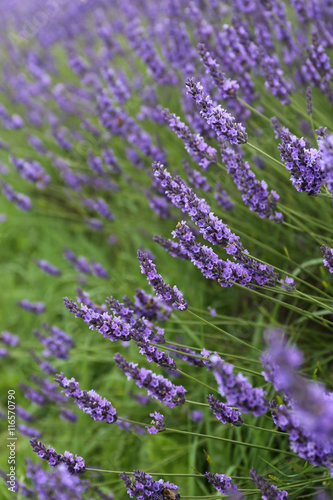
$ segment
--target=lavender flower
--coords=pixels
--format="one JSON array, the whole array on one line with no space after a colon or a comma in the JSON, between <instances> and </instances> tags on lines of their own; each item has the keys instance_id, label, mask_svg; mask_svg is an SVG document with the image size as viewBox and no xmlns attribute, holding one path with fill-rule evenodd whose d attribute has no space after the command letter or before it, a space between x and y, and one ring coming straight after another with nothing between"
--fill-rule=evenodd
<instances>
[{"instance_id":1,"label":"lavender flower","mask_svg":"<svg viewBox=\"0 0 333 500\"><path fill-rule=\"evenodd\" d=\"M148 433L152 434L156 434L162 431L165 427L164 417L161 413L154 411L156 412L150 413L150 415L153 419L151 422L151 426L146 426Z\"/></svg>"},{"instance_id":2,"label":"lavender flower","mask_svg":"<svg viewBox=\"0 0 333 500\"><path fill-rule=\"evenodd\" d=\"M307 461L316 466L323 466L328 467L332 476L333 474L333 445L332 440L329 442L317 442L313 437L312 433L305 430L300 421L294 413L284 405L280 405L272 404L272 416L275 424L283 431L289 433L290 448L302 458Z\"/></svg>"},{"instance_id":3,"label":"lavender flower","mask_svg":"<svg viewBox=\"0 0 333 500\"><path fill-rule=\"evenodd\" d=\"M189 78L186 83L187 93L193 98L200 110L200 114L215 132L218 138L224 140L228 140L232 144L241 144L247 142L247 134L244 126L240 123L236 123L235 120L230 113L229 113L219 105L215 105L209 95L204 94L202 85L200 83L196 83L193 78Z\"/></svg>"},{"instance_id":4,"label":"lavender flower","mask_svg":"<svg viewBox=\"0 0 333 500\"><path fill-rule=\"evenodd\" d=\"M23 392L25 397L31 401L31 402L36 404L40 406L44 406L47 402L47 400L45 396L40 392L24 383L20 383L19 386Z\"/></svg>"},{"instance_id":5,"label":"lavender flower","mask_svg":"<svg viewBox=\"0 0 333 500\"><path fill-rule=\"evenodd\" d=\"M49 357L52 356L59 359L68 359L69 354L67 345L63 343L62 339L55 336L48 337L40 333L39 330L34 330L33 333L36 338L45 346L45 350L43 352L43 356Z\"/></svg>"},{"instance_id":6,"label":"lavender flower","mask_svg":"<svg viewBox=\"0 0 333 500\"><path fill-rule=\"evenodd\" d=\"M23 436L31 438L37 437L37 438L41 436L41 432L38 430L34 428L27 426L23 424L18 424L17 427L18 430Z\"/></svg>"},{"instance_id":7,"label":"lavender flower","mask_svg":"<svg viewBox=\"0 0 333 500\"><path fill-rule=\"evenodd\" d=\"M35 420L35 417L32 415L24 408L19 405L17 405L16 408L16 413L18 417L25 421L30 422Z\"/></svg>"},{"instance_id":8,"label":"lavender flower","mask_svg":"<svg viewBox=\"0 0 333 500\"><path fill-rule=\"evenodd\" d=\"M333 134L327 134L325 129L318 129L316 131L318 135L318 144L324 170L325 169L327 186L330 192L333 193Z\"/></svg>"},{"instance_id":9,"label":"lavender flower","mask_svg":"<svg viewBox=\"0 0 333 500\"><path fill-rule=\"evenodd\" d=\"M211 243L226 248L226 252L234 257L245 269L246 273L254 283L261 285L275 285L278 276L270 266L264 265L247 256L247 252L239 240L239 236L234 235L227 226L211 212L210 207L204 199L199 199L194 193L178 175L174 179L161 163L154 163L155 176L159 181L167 196L173 204L184 212L188 212L191 218L199 228L200 233Z\"/></svg>"},{"instance_id":10,"label":"lavender flower","mask_svg":"<svg viewBox=\"0 0 333 500\"><path fill-rule=\"evenodd\" d=\"M185 160L181 163L183 163L183 167L191 184L192 184L197 188L202 189L207 192L211 191L211 186L207 183L207 178L203 176L200 172L191 168L190 164L186 161Z\"/></svg>"},{"instance_id":11,"label":"lavender flower","mask_svg":"<svg viewBox=\"0 0 333 500\"><path fill-rule=\"evenodd\" d=\"M230 423L235 426L241 426L244 422L239 411L233 409L227 405L219 401L212 395L207 395L207 399L210 407L217 419L221 421L224 424Z\"/></svg>"},{"instance_id":12,"label":"lavender flower","mask_svg":"<svg viewBox=\"0 0 333 500\"><path fill-rule=\"evenodd\" d=\"M216 86L220 92L223 99L236 97L239 86L237 82L226 77L224 73L219 69L220 65L212 57L210 53L206 48L205 44L198 44L198 50L201 60L204 64L206 68L206 73L210 74Z\"/></svg>"},{"instance_id":13,"label":"lavender flower","mask_svg":"<svg viewBox=\"0 0 333 500\"><path fill-rule=\"evenodd\" d=\"M18 170L22 177L30 182L35 183L37 187L41 189L45 188L47 184L49 184L50 180L51 180L50 176L46 174L44 170L41 166L37 161L28 161L21 158L17 158L12 155L11 160L15 168Z\"/></svg>"},{"instance_id":14,"label":"lavender flower","mask_svg":"<svg viewBox=\"0 0 333 500\"><path fill-rule=\"evenodd\" d=\"M82 256L76 257L74 253L67 248L65 247L63 250L63 257L71 263L72 263L77 270L84 273L89 274L90 274L91 270L89 265L86 259Z\"/></svg>"},{"instance_id":15,"label":"lavender flower","mask_svg":"<svg viewBox=\"0 0 333 500\"><path fill-rule=\"evenodd\" d=\"M285 105L290 104L291 100L290 98L292 87L288 81L284 78L284 74L276 54L271 54L271 55L261 52L259 59L262 72L265 79L265 86L269 89L273 96L278 97L281 103Z\"/></svg>"},{"instance_id":16,"label":"lavender flower","mask_svg":"<svg viewBox=\"0 0 333 500\"><path fill-rule=\"evenodd\" d=\"M50 264L48 261L44 260L35 260L34 262L37 264L39 268L48 274L55 276L59 276L62 274L60 270L56 267Z\"/></svg>"},{"instance_id":17,"label":"lavender flower","mask_svg":"<svg viewBox=\"0 0 333 500\"><path fill-rule=\"evenodd\" d=\"M134 304L126 295L123 299L125 305L131 309L137 318L145 318L153 322L155 321L164 322L171 316L172 308L150 294L147 294L143 289L137 289L135 293L135 300Z\"/></svg>"},{"instance_id":18,"label":"lavender flower","mask_svg":"<svg viewBox=\"0 0 333 500\"><path fill-rule=\"evenodd\" d=\"M138 387L145 388L150 396L155 398L165 405L173 408L176 406L184 404L186 391L183 386L177 386L173 384L167 379L160 375L157 375L150 370L143 368L139 369L137 364L131 363L126 360L118 353L113 357L117 365L126 375L128 379L133 379Z\"/></svg>"},{"instance_id":19,"label":"lavender flower","mask_svg":"<svg viewBox=\"0 0 333 500\"><path fill-rule=\"evenodd\" d=\"M183 297L182 293L178 289L175 285L172 289L170 285L166 285L161 275L156 272L156 267L152 260L147 256L149 255L138 250L138 257L140 264L141 272L147 276L147 279L160 299L164 301L167 305L171 305L179 310L183 310L187 308L187 301Z\"/></svg>"},{"instance_id":20,"label":"lavender flower","mask_svg":"<svg viewBox=\"0 0 333 500\"><path fill-rule=\"evenodd\" d=\"M84 391L79 388L79 383L73 378L67 379L63 373L56 375L55 381L65 390L61 391L68 397L73 398L75 402L83 412L89 414L95 421L104 421L110 424L116 422L117 418L116 410L109 401L105 398L102 399L94 390Z\"/></svg>"},{"instance_id":21,"label":"lavender flower","mask_svg":"<svg viewBox=\"0 0 333 500\"><path fill-rule=\"evenodd\" d=\"M295 290L295 280L287 276L286 277L283 281L283 279L280 280L281 286L282 289L290 292Z\"/></svg>"},{"instance_id":22,"label":"lavender flower","mask_svg":"<svg viewBox=\"0 0 333 500\"><path fill-rule=\"evenodd\" d=\"M200 423L203 419L204 415L203 412L196 410L195 410L191 412L191 420L196 423Z\"/></svg>"},{"instance_id":23,"label":"lavender flower","mask_svg":"<svg viewBox=\"0 0 333 500\"><path fill-rule=\"evenodd\" d=\"M152 500L167 500L167 498L171 498L174 500L179 500L180 496L178 492L179 487L172 483L166 482L162 479L155 481L152 476L139 470L133 470L133 478L130 478L125 472L119 475L124 482L127 492L131 498L135 497L139 500L151 499Z\"/></svg>"},{"instance_id":24,"label":"lavender flower","mask_svg":"<svg viewBox=\"0 0 333 500\"><path fill-rule=\"evenodd\" d=\"M312 92L311 87L307 87L306 92L306 98L307 114L310 115L312 114L313 110L312 96Z\"/></svg>"},{"instance_id":25,"label":"lavender flower","mask_svg":"<svg viewBox=\"0 0 333 500\"><path fill-rule=\"evenodd\" d=\"M187 126L181 121L179 117L172 113L168 109L164 109L163 115L169 126L177 135L177 136L183 140L186 150L201 167L205 170L213 163L216 163L217 159L217 150L207 145L202 137L198 134L193 134Z\"/></svg>"},{"instance_id":26,"label":"lavender flower","mask_svg":"<svg viewBox=\"0 0 333 500\"><path fill-rule=\"evenodd\" d=\"M90 264L91 268L92 271L95 276L100 277L105 279L109 279L109 275L105 269L100 263L92 261Z\"/></svg>"},{"instance_id":27,"label":"lavender flower","mask_svg":"<svg viewBox=\"0 0 333 500\"><path fill-rule=\"evenodd\" d=\"M161 366L168 368L172 370L176 370L177 368L176 364L173 358L169 355L160 350L155 346L150 345L149 342L141 341L136 341L136 342L140 349L140 353L146 356L147 360L150 362L154 362Z\"/></svg>"},{"instance_id":28,"label":"lavender flower","mask_svg":"<svg viewBox=\"0 0 333 500\"><path fill-rule=\"evenodd\" d=\"M15 335L7 331L4 331L0 332L0 341L11 347L16 347L19 343L19 336L17 335Z\"/></svg>"},{"instance_id":29,"label":"lavender flower","mask_svg":"<svg viewBox=\"0 0 333 500\"><path fill-rule=\"evenodd\" d=\"M76 414L71 411L67 409L62 409L59 414L60 418L61 418L68 421L72 423L76 422L78 418Z\"/></svg>"},{"instance_id":30,"label":"lavender flower","mask_svg":"<svg viewBox=\"0 0 333 500\"><path fill-rule=\"evenodd\" d=\"M229 147L223 145L221 148L222 158L225 163L228 172L232 177L238 189L242 194L242 198L246 205L248 205L250 210L256 212L260 218L268 218L276 222L282 222L282 213L275 211L279 197L279 196L274 190L268 191L266 182L258 180L247 162L243 160L241 153Z\"/></svg>"},{"instance_id":31,"label":"lavender flower","mask_svg":"<svg viewBox=\"0 0 333 500\"><path fill-rule=\"evenodd\" d=\"M73 456L75 455L65 450L64 455L57 454L54 449L49 446L47 450L44 444L40 442L39 443L35 437L29 441L34 451L42 460L46 460L50 466L54 467L61 463L65 464L67 471L71 474L79 474L85 472L85 462L83 458L77 455Z\"/></svg>"},{"instance_id":32,"label":"lavender flower","mask_svg":"<svg viewBox=\"0 0 333 500\"><path fill-rule=\"evenodd\" d=\"M228 495L239 488L237 486L234 482L233 484L232 478L227 476L223 474L221 474L206 472L204 475L208 482L213 485L216 490L224 495Z\"/></svg>"},{"instance_id":33,"label":"lavender flower","mask_svg":"<svg viewBox=\"0 0 333 500\"><path fill-rule=\"evenodd\" d=\"M52 375L57 371L55 367L52 366L49 362L45 360L40 358L35 352L35 351L31 349L29 352L38 365L40 369L49 375Z\"/></svg>"},{"instance_id":34,"label":"lavender flower","mask_svg":"<svg viewBox=\"0 0 333 500\"><path fill-rule=\"evenodd\" d=\"M287 492L283 490L279 490L275 485L271 485L268 481L265 481L263 477L256 473L255 469L253 467L250 472L251 478L255 484L262 494L262 499L267 500L282 500L289 497Z\"/></svg>"},{"instance_id":35,"label":"lavender flower","mask_svg":"<svg viewBox=\"0 0 333 500\"><path fill-rule=\"evenodd\" d=\"M9 352L6 348L0 347L0 359L4 358L9 356Z\"/></svg>"},{"instance_id":36,"label":"lavender flower","mask_svg":"<svg viewBox=\"0 0 333 500\"><path fill-rule=\"evenodd\" d=\"M270 334L269 339L269 348L261 358L264 368L264 373L265 379L272 382L276 390L282 390L288 399L289 404L298 420L304 429L313 440L324 445L329 443L333 446L333 393L327 394L324 388L320 384L313 382L309 382L303 377L298 372L303 360L302 353L297 349L286 344L281 338L281 331L277 331L273 330Z\"/></svg>"},{"instance_id":37,"label":"lavender flower","mask_svg":"<svg viewBox=\"0 0 333 500\"><path fill-rule=\"evenodd\" d=\"M230 406L236 406L245 413L251 412L255 416L259 416L265 413L269 407L267 399L265 397L265 391L261 388L253 388L247 379L243 374L239 373L235 376L233 373L234 366L226 363L216 354L210 358L211 365L218 387L219 393L227 398L227 404Z\"/></svg>"},{"instance_id":38,"label":"lavender flower","mask_svg":"<svg viewBox=\"0 0 333 500\"><path fill-rule=\"evenodd\" d=\"M38 464L34 464L29 460L27 460L27 476L31 479L34 492L33 494L33 498L38 498L42 500L56 500L60 499L69 500L83 500L83 492L86 491L90 484L89 481L82 481L76 476L69 473L65 464L61 463L54 468L54 470L46 471ZM24 495L23 491L20 492Z\"/></svg>"},{"instance_id":39,"label":"lavender flower","mask_svg":"<svg viewBox=\"0 0 333 500\"><path fill-rule=\"evenodd\" d=\"M307 148L308 145L304 138L299 139L294 135L290 133L288 129L284 127L281 133L281 143L278 147L281 153L281 159L285 162L287 170L291 171L291 181L295 188L300 192L305 192L309 195L316 195L320 190L321 186L325 180L326 175L321 158L320 152L313 148Z\"/></svg>"},{"instance_id":40,"label":"lavender flower","mask_svg":"<svg viewBox=\"0 0 333 500\"><path fill-rule=\"evenodd\" d=\"M45 305L43 302L39 302L33 303L26 299L17 302L17 304L23 309L27 311L32 312L36 314L41 314L46 311L45 310Z\"/></svg>"},{"instance_id":41,"label":"lavender flower","mask_svg":"<svg viewBox=\"0 0 333 500\"><path fill-rule=\"evenodd\" d=\"M223 189L221 185L217 182L215 186L214 198L221 207L227 211L233 210L235 205L234 204L231 200L230 195Z\"/></svg>"},{"instance_id":42,"label":"lavender flower","mask_svg":"<svg viewBox=\"0 0 333 500\"><path fill-rule=\"evenodd\" d=\"M9 201L13 202L17 208L21 210L26 211L31 210L32 206L30 198L26 195L19 193L15 192L12 188L8 183L2 182L2 191L3 193Z\"/></svg>"},{"instance_id":43,"label":"lavender flower","mask_svg":"<svg viewBox=\"0 0 333 500\"><path fill-rule=\"evenodd\" d=\"M333 249L328 247L324 245L322 245L321 250L323 254L324 258L323 262L325 266L329 268L329 272L332 273L333 273Z\"/></svg>"}]
</instances>

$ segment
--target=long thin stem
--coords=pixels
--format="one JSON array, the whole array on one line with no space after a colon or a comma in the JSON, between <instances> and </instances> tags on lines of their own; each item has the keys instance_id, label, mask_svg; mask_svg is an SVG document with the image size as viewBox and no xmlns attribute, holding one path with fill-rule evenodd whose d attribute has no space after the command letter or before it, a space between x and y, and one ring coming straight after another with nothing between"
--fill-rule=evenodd
<instances>
[{"instance_id":1,"label":"long thin stem","mask_svg":"<svg viewBox=\"0 0 333 500\"><path fill-rule=\"evenodd\" d=\"M285 169L286 168L284 164L279 160L278 160L265 152L251 143L250 142L246 142L245 145L247 145L258 152L264 156L265 156L276 163L280 166L281 166Z\"/></svg>"},{"instance_id":2,"label":"long thin stem","mask_svg":"<svg viewBox=\"0 0 333 500\"><path fill-rule=\"evenodd\" d=\"M196 382L197 383L202 385L206 387L215 392L218 392L217 388L213 388L213 387L208 385L200 380L194 377L193 377L185 372L182 371L177 368L176 371L182 375Z\"/></svg>"},{"instance_id":3,"label":"long thin stem","mask_svg":"<svg viewBox=\"0 0 333 500\"><path fill-rule=\"evenodd\" d=\"M189 309L185 309L187 310L185 311L194 317L207 324L216 330L222 333L226 336L230 338L234 341L238 342L256 351L257 352L261 353L261 351L255 347L229 333L210 322L199 316Z\"/></svg>"}]
</instances>

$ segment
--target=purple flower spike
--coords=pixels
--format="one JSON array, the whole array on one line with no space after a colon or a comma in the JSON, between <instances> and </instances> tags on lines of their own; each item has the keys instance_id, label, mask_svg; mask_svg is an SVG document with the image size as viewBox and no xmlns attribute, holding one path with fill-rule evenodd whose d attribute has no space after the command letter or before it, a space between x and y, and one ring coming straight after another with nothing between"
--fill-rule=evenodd
<instances>
[{"instance_id":1,"label":"purple flower spike","mask_svg":"<svg viewBox=\"0 0 333 500\"><path fill-rule=\"evenodd\" d=\"M281 143L278 147L280 151L281 158L286 165L287 170L291 171L291 181L298 192L305 192L309 195L315 195L319 193L321 186L326 179L326 174L321 157L320 152L314 148L310 148L308 143L303 137L299 139L294 135L290 133L288 129L283 127L281 134Z\"/></svg>"},{"instance_id":2,"label":"purple flower spike","mask_svg":"<svg viewBox=\"0 0 333 500\"><path fill-rule=\"evenodd\" d=\"M286 276L285 280L282 279L280 280L281 286L282 289L290 292L295 290L295 281L291 278L287 276Z\"/></svg>"},{"instance_id":3,"label":"purple flower spike","mask_svg":"<svg viewBox=\"0 0 333 500\"><path fill-rule=\"evenodd\" d=\"M262 388L253 388L247 379L243 374L239 373L236 376L233 372L234 366L226 363L215 353L210 359L211 365L216 381L218 385L218 389L221 395L226 397L228 406L236 406L245 413L251 412L254 416L259 416L265 413L269 406L267 399L265 397L266 394Z\"/></svg>"},{"instance_id":4,"label":"purple flower spike","mask_svg":"<svg viewBox=\"0 0 333 500\"><path fill-rule=\"evenodd\" d=\"M28 300L24 299L16 303L23 309L27 311L32 312L36 314L40 314L44 313L45 309L45 305L43 302L39 302L33 303Z\"/></svg>"},{"instance_id":5,"label":"purple flower spike","mask_svg":"<svg viewBox=\"0 0 333 500\"><path fill-rule=\"evenodd\" d=\"M323 254L324 258L323 260L324 266L328 267L330 273L333 273L333 249L328 247L324 245L322 245L321 250Z\"/></svg>"},{"instance_id":6,"label":"purple flower spike","mask_svg":"<svg viewBox=\"0 0 333 500\"><path fill-rule=\"evenodd\" d=\"M19 193L15 192L10 185L4 182L2 182L2 191L3 193L9 201L13 202L17 208L23 211L28 211L32 208L32 204L30 198L26 195Z\"/></svg>"},{"instance_id":7,"label":"purple flower spike","mask_svg":"<svg viewBox=\"0 0 333 500\"><path fill-rule=\"evenodd\" d=\"M282 500L289 497L287 492L283 490L279 490L275 485L271 485L267 480L266 482L261 475L257 474L253 467L250 472L251 478L255 484L262 494L262 499L267 500Z\"/></svg>"},{"instance_id":8,"label":"purple flower spike","mask_svg":"<svg viewBox=\"0 0 333 500\"><path fill-rule=\"evenodd\" d=\"M211 163L216 163L217 159L217 152L215 148L208 146L202 137L198 134L193 134L187 126L181 121L179 117L172 113L168 109L164 109L163 115L169 126L185 144L185 148L195 161L205 170L208 168Z\"/></svg>"},{"instance_id":9,"label":"purple flower spike","mask_svg":"<svg viewBox=\"0 0 333 500\"><path fill-rule=\"evenodd\" d=\"M50 264L48 261L44 260L35 260L35 262L41 270L42 270L46 273L55 276L60 276L61 274L61 270L56 267Z\"/></svg>"},{"instance_id":10,"label":"purple flower spike","mask_svg":"<svg viewBox=\"0 0 333 500\"><path fill-rule=\"evenodd\" d=\"M202 85L200 83L196 83L193 78L189 78L186 83L187 92L193 99L200 110L200 114L209 125L215 132L218 139L227 140L232 144L241 144L247 142L247 135L245 127L240 123L236 123L234 117L219 105L215 105L209 95L204 94Z\"/></svg>"},{"instance_id":11,"label":"purple flower spike","mask_svg":"<svg viewBox=\"0 0 333 500\"><path fill-rule=\"evenodd\" d=\"M155 481L152 476L139 470L134 470L132 478L125 473L125 472L119 475L124 482L127 489L127 492L131 498L135 497L139 500L143 500L147 499L154 500L166 500L168 499L179 500L180 496L178 492L179 487L172 483L166 482L162 479ZM166 490L168 490L168 494L166 494Z\"/></svg>"},{"instance_id":12,"label":"purple flower spike","mask_svg":"<svg viewBox=\"0 0 333 500\"><path fill-rule=\"evenodd\" d=\"M161 275L156 272L156 267L152 260L149 258L148 254L138 251L138 257L140 264L141 272L147 276L147 279L160 299L164 301L166 304L171 305L179 310L183 310L187 308L187 301L183 297L183 296L175 285L172 289L170 285L166 285Z\"/></svg>"},{"instance_id":13,"label":"purple flower spike","mask_svg":"<svg viewBox=\"0 0 333 500\"><path fill-rule=\"evenodd\" d=\"M204 64L206 68L206 73L210 75L214 83L220 92L222 98L236 98L239 87L237 82L226 77L224 73L219 69L220 65L211 56L210 52L206 48L204 44L198 44L198 50L201 60Z\"/></svg>"},{"instance_id":14,"label":"purple flower spike","mask_svg":"<svg viewBox=\"0 0 333 500\"><path fill-rule=\"evenodd\" d=\"M164 417L161 413L154 411L156 412L150 413L150 415L153 419L151 422L151 426L146 426L148 433L152 434L156 434L162 431L165 427Z\"/></svg>"},{"instance_id":15,"label":"purple flower spike","mask_svg":"<svg viewBox=\"0 0 333 500\"><path fill-rule=\"evenodd\" d=\"M212 395L207 395L207 398L209 405L217 419L221 421L224 424L230 423L235 426L241 426L244 422L239 411L233 409L227 405L219 401Z\"/></svg>"},{"instance_id":16,"label":"purple flower spike","mask_svg":"<svg viewBox=\"0 0 333 500\"><path fill-rule=\"evenodd\" d=\"M37 441L37 438L34 438L29 441L34 451L42 460L46 460L50 466L54 467L61 463L62 463L66 466L67 470L70 474L79 474L85 472L85 462L83 458L77 455L73 456L75 455L65 450L64 455L57 454L55 450L49 446L47 450L44 444Z\"/></svg>"},{"instance_id":17,"label":"purple flower spike","mask_svg":"<svg viewBox=\"0 0 333 500\"><path fill-rule=\"evenodd\" d=\"M7 331L4 331L0 332L0 341L11 347L16 347L19 343L19 336L17 335L15 335Z\"/></svg>"},{"instance_id":18,"label":"purple flower spike","mask_svg":"<svg viewBox=\"0 0 333 500\"><path fill-rule=\"evenodd\" d=\"M133 379L138 387L145 388L150 396L155 398L165 405L174 408L185 403L185 393L187 392L183 386L177 386L172 383L161 375L157 375L153 372L145 368L138 368L138 364L130 363L118 353L113 357L117 365L127 376L128 380Z\"/></svg>"},{"instance_id":19,"label":"purple flower spike","mask_svg":"<svg viewBox=\"0 0 333 500\"><path fill-rule=\"evenodd\" d=\"M204 475L208 482L213 485L216 490L224 495L228 495L234 491L238 490L237 484L233 483L232 478L227 476L223 474L221 474L206 472Z\"/></svg>"},{"instance_id":20,"label":"purple flower spike","mask_svg":"<svg viewBox=\"0 0 333 500\"><path fill-rule=\"evenodd\" d=\"M83 412L91 416L94 420L108 423L111 424L117 421L117 417L116 410L108 400L98 395L94 390L84 391L79 388L79 383L73 378L67 379L63 373L56 375L55 381L65 390L61 391L68 397L71 397Z\"/></svg>"}]
</instances>

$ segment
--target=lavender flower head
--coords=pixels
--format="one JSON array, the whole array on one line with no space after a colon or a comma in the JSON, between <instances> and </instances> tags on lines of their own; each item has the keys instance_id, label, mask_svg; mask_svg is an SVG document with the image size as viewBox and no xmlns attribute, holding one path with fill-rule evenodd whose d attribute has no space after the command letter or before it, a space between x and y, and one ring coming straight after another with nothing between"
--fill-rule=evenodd
<instances>
[{"instance_id":1,"label":"lavender flower head","mask_svg":"<svg viewBox=\"0 0 333 500\"><path fill-rule=\"evenodd\" d=\"M37 260L36 258L35 262L41 270L42 270L48 274L55 276L60 276L61 274L61 270L56 267L50 264L48 261L44 260Z\"/></svg>"},{"instance_id":2,"label":"lavender flower head","mask_svg":"<svg viewBox=\"0 0 333 500\"><path fill-rule=\"evenodd\" d=\"M166 482L162 479L155 481L152 476L139 470L133 470L133 479L125 473L125 472L119 475L124 482L127 489L127 492L131 498L135 497L139 500L144 500L148 499L155 500L167 500L171 498L174 500L179 500L180 496L178 492L179 488L174 483Z\"/></svg>"},{"instance_id":3,"label":"lavender flower head","mask_svg":"<svg viewBox=\"0 0 333 500\"><path fill-rule=\"evenodd\" d=\"M164 417L161 413L154 411L156 412L150 413L150 415L153 419L151 422L151 426L146 426L148 433L152 434L156 434L162 431L165 427Z\"/></svg>"},{"instance_id":4,"label":"lavender flower head","mask_svg":"<svg viewBox=\"0 0 333 500\"><path fill-rule=\"evenodd\" d=\"M140 264L141 272L147 276L147 279L154 289L159 298L164 301L167 305L171 305L179 310L183 310L187 308L187 301L183 297L182 293L178 289L175 285L172 289L170 285L166 285L161 275L156 272L156 267L152 260L149 258L148 254L138 251L138 257Z\"/></svg>"},{"instance_id":5,"label":"lavender flower head","mask_svg":"<svg viewBox=\"0 0 333 500\"><path fill-rule=\"evenodd\" d=\"M265 413L269 407L267 399L265 397L265 391L261 388L253 388L247 379L243 374L239 373L236 376L233 372L234 366L226 363L215 353L210 359L211 366L213 370L214 376L218 385L218 389L221 395L226 397L228 406L236 406L245 413L251 412L254 416L259 416Z\"/></svg>"},{"instance_id":6,"label":"lavender flower head","mask_svg":"<svg viewBox=\"0 0 333 500\"><path fill-rule=\"evenodd\" d=\"M261 491L263 500L282 500L289 497L287 492L283 490L279 490L275 485L271 485L268 481L265 481L263 477L256 473L255 469L253 467L250 472L251 478L259 490Z\"/></svg>"},{"instance_id":7,"label":"lavender flower head","mask_svg":"<svg viewBox=\"0 0 333 500\"><path fill-rule=\"evenodd\" d=\"M220 92L222 98L236 98L239 87L237 82L226 77L224 73L219 69L220 65L212 57L210 53L206 48L204 44L198 44L198 50L201 60L204 64L206 68L206 73L211 75L213 81L216 86Z\"/></svg>"},{"instance_id":8,"label":"lavender flower head","mask_svg":"<svg viewBox=\"0 0 333 500\"><path fill-rule=\"evenodd\" d=\"M0 341L11 347L16 347L19 343L19 336L17 335L15 335L7 331L4 331L0 332Z\"/></svg>"},{"instance_id":9,"label":"lavender flower head","mask_svg":"<svg viewBox=\"0 0 333 500\"><path fill-rule=\"evenodd\" d=\"M314 195L318 194L322 185L326 178L326 173L321 159L321 155L319 151L313 148L309 148L307 143L304 138L298 139L295 135L291 134L287 128L283 127L281 134L281 143L278 147L280 151L281 157L285 164L287 169L291 172L291 181L295 188L300 192L305 192L309 195Z\"/></svg>"},{"instance_id":10,"label":"lavender flower head","mask_svg":"<svg viewBox=\"0 0 333 500\"><path fill-rule=\"evenodd\" d=\"M27 460L27 476L31 479L34 492L32 498L38 498L42 500L59 500L60 498L64 500L83 500L83 493L89 486L89 481L81 481L76 475L72 475L68 472L65 464L61 463L52 470L50 471L45 471L40 464L34 464L29 460Z\"/></svg>"},{"instance_id":11,"label":"lavender flower head","mask_svg":"<svg viewBox=\"0 0 333 500\"><path fill-rule=\"evenodd\" d=\"M42 460L46 460L50 466L54 467L61 463L65 464L67 471L71 474L79 474L85 472L85 462L83 458L77 455L74 456L71 452L65 451L63 455L57 454L55 450L49 446L47 450L44 444L40 442L38 442L36 438L29 440L33 450Z\"/></svg>"},{"instance_id":12,"label":"lavender flower head","mask_svg":"<svg viewBox=\"0 0 333 500\"><path fill-rule=\"evenodd\" d=\"M241 426L244 422L239 411L233 409L229 406L219 401L212 395L207 395L207 399L210 407L217 419L220 420L224 425L229 423L235 426Z\"/></svg>"},{"instance_id":13,"label":"lavender flower head","mask_svg":"<svg viewBox=\"0 0 333 500\"><path fill-rule=\"evenodd\" d=\"M28 300L24 299L16 303L23 309L27 311L32 312L36 314L42 314L45 310L45 305L43 302L39 302L33 303Z\"/></svg>"},{"instance_id":14,"label":"lavender flower head","mask_svg":"<svg viewBox=\"0 0 333 500\"><path fill-rule=\"evenodd\" d=\"M95 421L104 421L110 424L116 422L117 418L116 410L108 400L98 395L94 390L84 391L79 388L79 383L73 378L67 379L63 373L56 375L55 381L65 390L61 391L68 397L71 397L83 412L89 414Z\"/></svg>"},{"instance_id":15,"label":"lavender flower head","mask_svg":"<svg viewBox=\"0 0 333 500\"><path fill-rule=\"evenodd\" d=\"M333 273L333 249L328 247L324 245L322 245L321 250L323 254L324 258L323 260L324 266L328 267L330 273Z\"/></svg>"},{"instance_id":16,"label":"lavender flower head","mask_svg":"<svg viewBox=\"0 0 333 500\"><path fill-rule=\"evenodd\" d=\"M216 490L224 495L228 495L234 491L238 490L237 484L233 483L232 478L227 476L223 474L221 474L206 472L204 475L208 482L213 485Z\"/></svg>"},{"instance_id":17,"label":"lavender flower head","mask_svg":"<svg viewBox=\"0 0 333 500\"><path fill-rule=\"evenodd\" d=\"M8 183L2 182L2 192L6 197L9 201L13 202L17 208L23 211L28 211L32 208L32 204L30 199L27 195L20 193L15 192L12 188Z\"/></svg>"},{"instance_id":18,"label":"lavender flower head","mask_svg":"<svg viewBox=\"0 0 333 500\"><path fill-rule=\"evenodd\" d=\"M128 380L133 379L138 387L145 388L150 396L155 398L165 405L174 408L185 403L185 393L187 392L183 386L177 386L172 383L161 375L157 375L153 372L145 368L138 368L137 364L129 362L118 353L113 357L117 365L125 374L127 376Z\"/></svg>"},{"instance_id":19,"label":"lavender flower head","mask_svg":"<svg viewBox=\"0 0 333 500\"><path fill-rule=\"evenodd\" d=\"M232 115L229 113L219 105L215 105L209 95L205 95L203 91L203 87L200 83L196 83L193 78L189 78L186 83L187 92L193 99L200 110L200 114L208 124L215 132L217 137L223 140L227 140L232 144L241 144L247 142L247 134L244 126L240 123L236 123Z\"/></svg>"}]
</instances>

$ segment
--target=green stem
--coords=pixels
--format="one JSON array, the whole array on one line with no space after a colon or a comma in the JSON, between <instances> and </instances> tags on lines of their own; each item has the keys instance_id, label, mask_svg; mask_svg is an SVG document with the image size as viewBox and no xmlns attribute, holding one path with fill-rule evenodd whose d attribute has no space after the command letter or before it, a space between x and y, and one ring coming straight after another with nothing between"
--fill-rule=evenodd
<instances>
[{"instance_id":1,"label":"green stem","mask_svg":"<svg viewBox=\"0 0 333 500\"><path fill-rule=\"evenodd\" d=\"M243 356L235 355L231 353L223 353L219 351L216 351L216 353L222 356L229 357L246 361L259 364L261 365L261 362L248 357ZM166 343L169 344L179 347L181 347L200 351L203 349L185 345L167 341ZM235 319L234 323L237 323L237 320ZM252 322L256 324L258 323L254 322ZM181 352L183 353L181 354L187 354L185 353Z\"/></svg>"},{"instance_id":2,"label":"green stem","mask_svg":"<svg viewBox=\"0 0 333 500\"><path fill-rule=\"evenodd\" d=\"M265 152L251 143L247 142L244 144L249 146L264 156L265 156L276 163L280 166L284 167L284 171L286 168L285 164Z\"/></svg>"},{"instance_id":3,"label":"green stem","mask_svg":"<svg viewBox=\"0 0 333 500\"><path fill-rule=\"evenodd\" d=\"M212 323L197 315L192 311L190 309L186 309L187 313L195 317L201 321L209 325L216 330L222 333L234 341L238 342L256 351L257 352L261 353L261 351L255 347L240 339L239 339L231 334L222 329L218 327Z\"/></svg>"},{"instance_id":4,"label":"green stem","mask_svg":"<svg viewBox=\"0 0 333 500\"><path fill-rule=\"evenodd\" d=\"M217 389L210 386L206 384L200 380L193 377L185 372L183 372L177 368L175 371L176 371L182 375L188 378L189 378L197 383L198 383L215 392L219 392L218 391Z\"/></svg>"},{"instance_id":5,"label":"green stem","mask_svg":"<svg viewBox=\"0 0 333 500\"><path fill-rule=\"evenodd\" d=\"M271 124L271 120L262 113L247 103L242 99L238 97L237 98L237 99L240 103L251 111L253 112L265 120L270 124Z\"/></svg>"}]
</instances>

